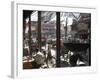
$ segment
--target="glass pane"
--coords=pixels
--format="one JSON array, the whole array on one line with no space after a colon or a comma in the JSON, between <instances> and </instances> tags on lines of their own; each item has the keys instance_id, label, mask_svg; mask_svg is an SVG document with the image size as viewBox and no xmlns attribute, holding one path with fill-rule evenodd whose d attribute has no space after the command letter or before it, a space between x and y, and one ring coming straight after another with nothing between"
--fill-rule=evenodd
<instances>
[{"instance_id":1,"label":"glass pane","mask_svg":"<svg viewBox=\"0 0 100 80\"><path fill-rule=\"evenodd\" d=\"M82 66L90 66L91 64L91 55L90 57L91 53L90 50L91 46L90 48L91 40L90 35L92 34L90 32L91 28L90 30L91 24L91 14L87 13L71 12L62 12L60 16L61 18L61 29L60 27L61 34L61 66L64 67Z\"/></svg>"},{"instance_id":2,"label":"glass pane","mask_svg":"<svg viewBox=\"0 0 100 80\"><path fill-rule=\"evenodd\" d=\"M31 44L32 52L32 56L36 54L36 49L38 49L38 39L37 41L38 34L37 36L38 30L38 11L33 11L31 14L31 40L32 40Z\"/></svg>"},{"instance_id":3,"label":"glass pane","mask_svg":"<svg viewBox=\"0 0 100 80\"><path fill-rule=\"evenodd\" d=\"M46 62L43 64L49 68L56 67L56 12L44 11L42 11L41 14L41 35L42 47L41 47L45 54Z\"/></svg>"},{"instance_id":4,"label":"glass pane","mask_svg":"<svg viewBox=\"0 0 100 80\"><path fill-rule=\"evenodd\" d=\"M36 49L38 48L37 43L37 29L38 15L37 17L38 12L37 11L25 10L23 12L23 69L32 69L34 66L31 64L34 62L34 58L33 57L36 53Z\"/></svg>"}]
</instances>

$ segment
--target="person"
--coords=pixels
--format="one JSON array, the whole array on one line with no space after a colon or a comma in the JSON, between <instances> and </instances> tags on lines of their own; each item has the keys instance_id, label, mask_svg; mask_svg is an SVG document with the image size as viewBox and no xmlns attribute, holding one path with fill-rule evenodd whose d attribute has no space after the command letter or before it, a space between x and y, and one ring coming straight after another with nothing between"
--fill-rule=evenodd
<instances>
[{"instance_id":1,"label":"person","mask_svg":"<svg viewBox=\"0 0 100 80\"><path fill-rule=\"evenodd\" d=\"M42 65L43 65L45 58L44 59L44 54L37 49L36 48L36 53L37 51L36 55L33 56L34 60L32 63L33 68L40 68L41 66Z\"/></svg>"},{"instance_id":2,"label":"person","mask_svg":"<svg viewBox=\"0 0 100 80\"><path fill-rule=\"evenodd\" d=\"M75 53L71 56L70 57L70 65L73 67L77 66L77 61L83 61L83 58L80 53L76 52L73 52Z\"/></svg>"},{"instance_id":3,"label":"person","mask_svg":"<svg viewBox=\"0 0 100 80\"><path fill-rule=\"evenodd\" d=\"M52 68L56 67L56 60L55 56L51 53L51 48L48 49L47 61L46 59L47 65L48 68ZM52 52L53 52L53 51L52 50Z\"/></svg>"}]
</instances>

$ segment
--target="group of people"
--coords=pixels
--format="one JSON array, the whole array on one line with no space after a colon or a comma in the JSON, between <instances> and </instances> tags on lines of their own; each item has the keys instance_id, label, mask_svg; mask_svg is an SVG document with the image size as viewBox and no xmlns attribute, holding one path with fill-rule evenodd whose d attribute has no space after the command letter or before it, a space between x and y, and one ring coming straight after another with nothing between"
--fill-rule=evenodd
<instances>
[{"instance_id":1,"label":"group of people","mask_svg":"<svg viewBox=\"0 0 100 80\"><path fill-rule=\"evenodd\" d=\"M32 69L37 68L55 68L56 66L56 59L57 61L56 56L57 52L56 54L56 48L54 48L54 46L50 44L46 44L43 48L42 46L40 51L38 48L34 49L33 53L32 51L31 59L35 61L33 61L31 62L32 68ZM84 66L88 65L88 60L84 59L87 57L81 54L87 53L86 55L89 56L87 54L89 53L87 52L82 52L84 53L80 52L75 52L67 51L65 47L64 51L65 49L65 53L62 49L61 55L61 57L63 53L64 56L61 58L63 58L66 63L67 64L63 64L69 67L80 66ZM63 67L62 64L61 65L60 63L61 67ZM62 62L62 59L61 60Z\"/></svg>"},{"instance_id":2,"label":"group of people","mask_svg":"<svg viewBox=\"0 0 100 80\"><path fill-rule=\"evenodd\" d=\"M33 59L34 61L31 62L33 70L34 68L53 68L56 67L56 50L54 50L54 48L52 48L52 46L50 44L46 44L46 46L44 48L38 49L38 48L35 49L32 51L32 54L30 59ZM27 52L29 52L26 50ZM24 54L25 54L25 53ZM26 56L26 55L25 55Z\"/></svg>"}]
</instances>

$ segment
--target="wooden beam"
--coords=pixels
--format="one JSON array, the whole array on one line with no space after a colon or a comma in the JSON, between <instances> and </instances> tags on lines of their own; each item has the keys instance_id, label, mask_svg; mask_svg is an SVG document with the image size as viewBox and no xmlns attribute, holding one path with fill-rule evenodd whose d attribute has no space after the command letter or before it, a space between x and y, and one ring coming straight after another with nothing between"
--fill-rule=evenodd
<instances>
[{"instance_id":1,"label":"wooden beam","mask_svg":"<svg viewBox=\"0 0 100 80\"><path fill-rule=\"evenodd\" d=\"M90 37L89 41L90 40L89 44L90 42L89 51L89 66L91 66L91 14L90 16L90 21L89 26L90 32L89 39Z\"/></svg>"},{"instance_id":2,"label":"wooden beam","mask_svg":"<svg viewBox=\"0 0 100 80\"><path fill-rule=\"evenodd\" d=\"M32 53L31 43L32 39L31 41L31 34L32 36L31 31L31 14L29 14L29 53L31 57Z\"/></svg>"},{"instance_id":3,"label":"wooden beam","mask_svg":"<svg viewBox=\"0 0 100 80\"><path fill-rule=\"evenodd\" d=\"M57 38L56 45L56 51L57 55L56 58L57 56L56 63L56 67L60 67L60 12L56 12L56 34Z\"/></svg>"},{"instance_id":4,"label":"wooden beam","mask_svg":"<svg viewBox=\"0 0 100 80\"><path fill-rule=\"evenodd\" d=\"M41 11L38 11L38 42L39 50L41 50Z\"/></svg>"},{"instance_id":5,"label":"wooden beam","mask_svg":"<svg viewBox=\"0 0 100 80\"><path fill-rule=\"evenodd\" d=\"M25 19L23 19L23 40L25 40L25 35L26 23Z\"/></svg>"}]
</instances>

